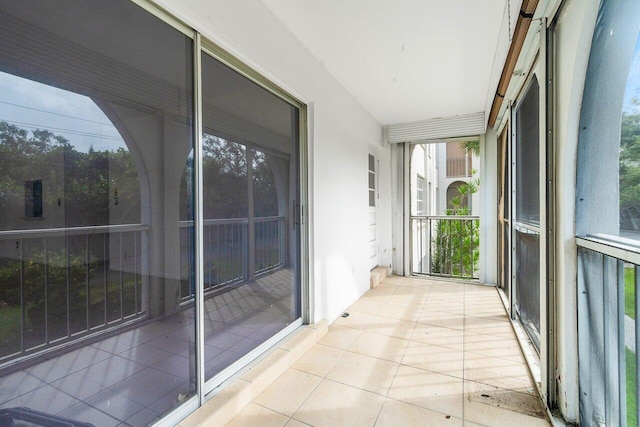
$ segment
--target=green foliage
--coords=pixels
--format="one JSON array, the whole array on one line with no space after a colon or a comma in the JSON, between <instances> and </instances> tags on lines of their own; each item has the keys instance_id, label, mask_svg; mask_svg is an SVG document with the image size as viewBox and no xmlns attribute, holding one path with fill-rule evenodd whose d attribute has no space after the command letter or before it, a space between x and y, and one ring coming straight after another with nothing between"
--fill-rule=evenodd
<instances>
[{"instance_id":1,"label":"green foliage","mask_svg":"<svg viewBox=\"0 0 640 427\"><path fill-rule=\"evenodd\" d=\"M253 180L254 206L254 215L258 217L273 216L278 216L278 208L277 204L278 200L275 180L271 165L279 160L261 152L254 150L253 172L252 170Z\"/></svg>"},{"instance_id":2,"label":"green foliage","mask_svg":"<svg viewBox=\"0 0 640 427\"><path fill-rule=\"evenodd\" d=\"M103 225L140 222L141 209L138 173L130 153L122 147L112 150L97 151L92 147L86 152L79 151L66 139L47 130L37 129L30 132L0 120L0 229L51 228ZM136 279L131 273L110 274L108 264L97 260L105 255L95 255L85 244L85 237L47 237L46 241L40 238L5 241L2 248L5 257L0 258L0 323L13 330L0 339L0 345L11 345L5 340L20 340L21 321L24 321L25 346L42 344L46 322L50 339L66 336L68 326L82 331L88 321L92 326L104 323L106 305L109 319L117 318L112 312L120 314L121 300L125 312L134 312ZM25 183L33 180L42 180L43 216L40 221L25 224ZM109 251L100 244L98 251Z\"/></svg>"},{"instance_id":3,"label":"green foliage","mask_svg":"<svg viewBox=\"0 0 640 427\"><path fill-rule=\"evenodd\" d=\"M233 218L247 218L249 208L247 146L213 135L205 134L203 138L203 169L204 217L208 219ZM251 173L253 181L253 194L254 216L260 217L278 215L278 200L274 174L272 168L278 165L285 167L280 160L261 151L251 148ZM190 213L185 209L189 204L188 175L190 172L187 168L182 178L181 204L182 208L181 219L185 220L189 218Z\"/></svg>"},{"instance_id":4,"label":"green foliage","mask_svg":"<svg viewBox=\"0 0 640 427\"><path fill-rule=\"evenodd\" d=\"M24 212L25 182L36 179L43 180L43 216L50 221L47 226L62 227L104 225L116 223L140 223L140 195L138 175L130 153L122 147L115 150L96 151L92 149L85 153L77 150L63 137L46 130L37 129L30 132L0 120L0 229L24 228L20 225ZM51 223L57 214L60 222ZM117 207L117 220L113 215Z\"/></svg>"},{"instance_id":5,"label":"green foliage","mask_svg":"<svg viewBox=\"0 0 640 427\"><path fill-rule=\"evenodd\" d=\"M474 140L472 141L466 141L463 143L463 147L465 152L468 153L470 152L476 156L480 156L480 144L479 140Z\"/></svg>"},{"instance_id":6,"label":"green foliage","mask_svg":"<svg viewBox=\"0 0 640 427\"><path fill-rule=\"evenodd\" d=\"M445 220L437 220L434 236L432 240L432 272L436 274L449 275L464 278L473 278L477 276L479 256L479 221L472 219L458 219L453 218ZM447 216L467 216L472 214L464 201L478 191L479 185L479 179L474 179L458 188L460 194L451 200L452 208L447 209Z\"/></svg>"},{"instance_id":7,"label":"green foliage","mask_svg":"<svg viewBox=\"0 0 640 427\"><path fill-rule=\"evenodd\" d=\"M633 267L625 267L624 270L625 296L625 314L631 318L635 319L635 272Z\"/></svg>"},{"instance_id":8,"label":"green foliage","mask_svg":"<svg viewBox=\"0 0 640 427\"><path fill-rule=\"evenodd\" d=\"M20 306L12 306L5 304L0 304L0 323L2 326L0 329L0 357L20 350L20 346L21 320L22 311Z\"/></svg>"},{"instance_id":9,"label":"green foliage","mask_svg":"<svg viewBox=\"0 0 640 427\"><path fill-rule=\"evenodd\" d=\"M629 229L633 226L625 222L624 215L624 211L630 208L639 207L640 203L640 114L623 114L621 125L620 155L619 166L620 203L621 221L621 228Z\"/></svg>"},{"instance_id":10,"label":"green foliage","mask_svg":"<svg viewBox=\"0 0 640 427\"><path fill-rule=\"evenodd\" d=\"M637 426L637 401L636 397L638 392L638 385L636 380L637 368L635 353L628 348L625 348L626 366L626 398L627 420L627 426Z\"/></svg>"},{"instance_id":11,"label":"green foliage","mask_svg":"<svg viewBox=\"0 0 640 427\"><path fill-rule=\"evenodd\" d=\"M637 421L637 409L636 398L638 391L636 380L637 367L636 362L636 353L625 347L626 367L626 398L627 420L627 425L631 425L635 426ZM625 298L625 314L635 320L635 271L634 267L624 267Z\"/></svg>"}]
</instances>

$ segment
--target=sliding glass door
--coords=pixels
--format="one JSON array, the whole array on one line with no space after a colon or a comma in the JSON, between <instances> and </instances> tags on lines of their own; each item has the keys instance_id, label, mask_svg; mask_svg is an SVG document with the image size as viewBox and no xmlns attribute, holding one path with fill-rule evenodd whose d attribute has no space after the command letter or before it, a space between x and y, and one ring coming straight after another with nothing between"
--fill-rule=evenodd
<instances>
[{"instance_id":1,"label":"sliding glass door","mask_svg":"<svg viewBox=\"0 0 640 427\"><path fill-rule=\"evenodd\" d=\"M0 414L9 416L17 409L44 413L52 422L63 418L103 425L147 425L177 413L176 421L199 405L201 395L217 386L302 321L301 285L300 164L300 122L305 107L260 78L252 79L216 57L216 48L201 50L197 33L161 12L126 0L93 3L81 0L19 1L0 0Z\"/></svg>"},{"instance_id":2,"label":"sliding glass door","mask_svg":"<svg viewBox=\"0 0 640 427\"><path fill-rule=\"evenodd\" d=\"M297 161L298 143L298 109L234 71L208 54L202 53L203 163L203 222L204 258L205 378L209 379L227 368L283 329L301 317L298 256L299 248L299 227L292 219L299 192Z\"/></svg>"}]
</instances>

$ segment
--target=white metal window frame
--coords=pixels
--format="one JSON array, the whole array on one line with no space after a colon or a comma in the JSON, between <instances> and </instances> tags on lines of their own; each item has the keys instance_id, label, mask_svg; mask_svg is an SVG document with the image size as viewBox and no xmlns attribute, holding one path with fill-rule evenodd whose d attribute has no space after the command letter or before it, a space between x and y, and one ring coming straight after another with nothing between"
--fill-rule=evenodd
<instances>
[{"instance_id":1,"label":"white metal window frame","mask_svg":"<svg viewBox=\"0 0 640 427\"><path fill-rule=\"evenodd\" d=\"M515 164L515 150L513 113L515 100L520 100L533 73L537 73L540 87L540 165L548 168L540 175L541 207L539 228L541 232L541 266L541 319L540 356L534 360L526 359L532 372L540 368L541 379L536 384L544 402L551 406L557 402L556 378L553 374L556 370L555 321L556 317L555 296L555 248L554 227L549 226L555 222L555 210L553 154L553 119L554 115L553 84L553 64L554 58L552 34L555 22L561 17L562 0L542 0L538 7L515 67L515 71L505 95L505 101L499 111L496 130L498 135L506 128L508 133L508 162L511 191L509 217L511 248L508 268L511 276L509 283L509 304L512 303L515 290L513 281L515 261L513 254L515 217L515 174L513 169ZM509 311L514 314L513 306L509 306ZM548 158L542 157L547 149Z\"/></svg>"},{"instance_id":2,"label":"white metal window frame","mask_svg":"<svg viewBox=\"0 0 640 427\"><path fill-rule=\"evenodd\" d=\"M378 169L378 160L377 155L372 150L368 155L367 159L368 159L367 165L368 173L368 180L369 202L369 207L373 208L378 206L378 200L379 196L378 191L379 184ZM373 206L370 201L371 193L373 193L373 199ZM373 188L371 185L371 175L373 175ZM373 160L373 169L370 168L371 160Z\"/></svg>"},{"instance_id":3,"label":"white metal window frame","mask_svg":"<svg viewBox=\"0 0 640 427\"><path fill-rule=\"evenodd\" d=\"M548 207L549 199L547 189L547 170L548 166L546 136L547 132L547 119L550 107L547 102L547 37L546 18L540 24L533 44L536 48L524 57L523 63L528 65L527 72L515 91L515 101L509 108L508 115L506 114L500 127L510 126L510 163L511 167L510 222L510 241L511 245L510 268L511 274L509 298L511 317L515 320L516 313L515 304L515 296L518 284L516 277L516 231L532 232L539 236L540 248L539 258L540 316L540 349L530 353L536 359L527 361L533 373L541 373L535 382L545 403L555 399L555 379L551 373L555 370L551 353L553 349L550 332L550 323L553 307L550 307L548 279L547 275L549 242L546 231L549 227ZM516 220L517 190L516 186L517 150L515 114L534 76L537 80L539 87L539 186L540 220L538 225Z\"/></svg>"},{"instance_id":4,"label":"white metal window frame","mask_svg":"<svg viewBox=\"0 0 640 427\"><path fill-rule=\"evenodd\" d=\"M424 187L425 179L419 174L417 175L416 192L416 215L423 215L424 195Z\"/></svg>"}]
</instances>

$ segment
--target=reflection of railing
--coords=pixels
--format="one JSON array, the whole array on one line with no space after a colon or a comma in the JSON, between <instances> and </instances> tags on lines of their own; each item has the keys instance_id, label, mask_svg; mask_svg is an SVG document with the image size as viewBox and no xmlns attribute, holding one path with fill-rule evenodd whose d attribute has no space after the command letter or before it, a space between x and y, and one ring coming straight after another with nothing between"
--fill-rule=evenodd
<instances>
[{"instance_id":1,"label":"reflection of railing","mask_svg":"<svg viewBox=\"0 0 640 427\"><path fill-rule=\"evenodd\" d=\"M637 350L640 346L640 318L637 313L640 306L639 284L640 280L640 242L613 236L599 235L576 239L578 250L578 338L581 418L599 425L637 425L635 420L640 419L640 399L638 389L640 358Z\"/></svg>"},{"instance_id":2,"label":"reflection of railing","mask_svg":"<svg viewBox=\"0 0 640 427\"><path fill-rule=\"evenodd\" d=\"M285 225L285 221L284 217L264 217L255 219L255 273L258 274L271 270L280 266L284 263L285 249L285 234L284 229Z\"/></svg>"},{"instance_id":3,"label":"reflection of railing","mask_svg":"<svg viewBox=\"0 0 640 427\"><path fill-rule=\"evenodd\" d=\"M446 158L446 177L472 177L472 161L471 157L463 157L461 158Z\"/></svg>"},{"instance_id":4,"label":"reflection of railing","mask_svg":"<svg viewBox=\"0 0 640 427\"><path fill-rule=\"evenodd\" d=\"M478 279L479 241L479 218L475 216L411 216L412 264L411 269L413 274L424 274L448 277Z\"/></svg>"},{"instance_id":5,"label":"reflection of railing","mask_svg":"<svg viewBox=\"0 0 640 427\"><path fill-rule=\"evenodd\" d=\"M0 360L56 345L113 325L142 316L145 307L142 302L143 279L147 262L146 237L149 227L142 225L113 225L107 226L0 231Z\"/></svg>"},{"instance_id":6,"label":"reflection of railing","mask_svg":"<svg viewBox=\"0 0 640 427\"><path fill-rule=\"evenodd\" d=\"M259 217L251 220L253 229L249 228L250 220L246 218L220 219L207 219L203 221L203 236L204 246L203 250L204 288L205 292L213 291L228 285L245 281L254 276L276 268L284 264L285 256L285 217ZM191 260L185 258L182 262L183 277L181 294L184 301L191 298L193 294L192 283L187 274ZM181 246L189 245L192 238L192 221L181 221ZM182 253L191 253L183 249ZM253 240L249 237L253 233Z\"/></svg>"}]
</instances>

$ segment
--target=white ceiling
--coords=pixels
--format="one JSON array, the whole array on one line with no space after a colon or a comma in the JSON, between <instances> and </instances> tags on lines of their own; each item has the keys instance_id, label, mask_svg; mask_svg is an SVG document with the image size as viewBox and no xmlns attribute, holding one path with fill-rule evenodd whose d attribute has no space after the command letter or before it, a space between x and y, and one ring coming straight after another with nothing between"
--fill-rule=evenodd
<instances>
[{"instance_id":1,"label":"white ceiling","mask_svg":"<svg viewBox=\"0 0 640 427\"><path fill-rule=\"evenodd\" d=\"M382 124L391 124L481 112L486 110L491 102L502 66L503 50L508 41L499 40L508 37L507 0L262 0L266 5L348 91Z\"/></svg>"}]
</instances>

